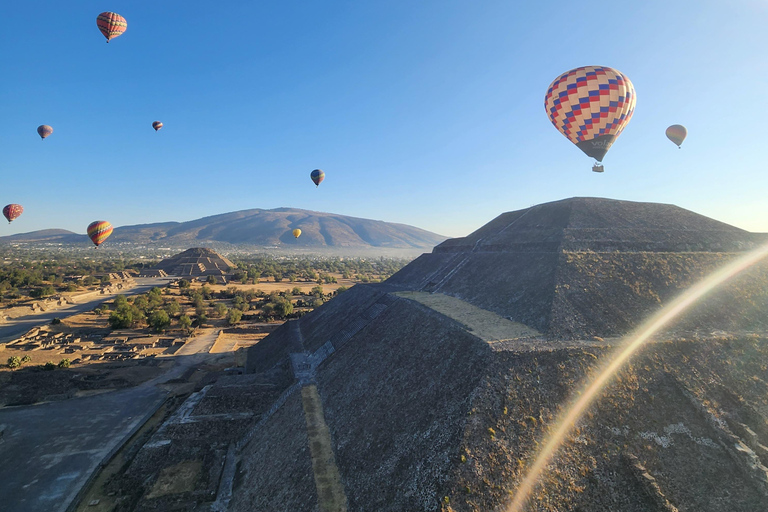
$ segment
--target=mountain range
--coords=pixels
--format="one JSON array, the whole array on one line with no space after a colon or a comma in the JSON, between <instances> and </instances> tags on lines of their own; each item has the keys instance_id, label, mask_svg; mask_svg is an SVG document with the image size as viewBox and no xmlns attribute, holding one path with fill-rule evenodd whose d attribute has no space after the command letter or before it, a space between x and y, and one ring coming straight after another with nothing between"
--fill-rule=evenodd
<instances>
[{"instance_id":1,"label":"mountain range","mask_svg":"<svg viewBox=\"0 0 768 512\"><path fill-rule=\"evenodd\" d=\"M167 222L116 227L107 243L123 243L177 245L189 245L207 241L270 247L299 248L368 248L427 249L444 241L446 237L408 225L291 208L253 209L221 214L184 222ZM0 242L50 242L80 244L90 243L85 235L81 235L62 229L47 229L32 232L0 237ZM299 238L293 237L292 230L299 228L302 232Z\"/></svg>"}]
</instances>

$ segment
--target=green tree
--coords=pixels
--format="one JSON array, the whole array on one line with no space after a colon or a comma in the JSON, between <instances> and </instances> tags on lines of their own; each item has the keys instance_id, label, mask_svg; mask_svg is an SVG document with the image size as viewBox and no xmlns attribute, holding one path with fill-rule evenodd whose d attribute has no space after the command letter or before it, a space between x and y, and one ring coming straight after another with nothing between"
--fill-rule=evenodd
<instances>
[{"instance_id":1,"label":"green tree","mask_svg":"<svg viewBox=\"0 0 768 512\"><path fill-rule=\"evenodd\" d=\"M275 301L272 302L272 311L274 315L278 318L284 318L293 313L294 309L293 304L289 301L282 297L278 297Z\"/></svg>"},{"instance_id":2,"label":"green tree","mask_svg":"<svg viewBox=\"0 0 768 512\"><path fill-rule=\"evenodd\" d=\"M127 304L118 307L117 309L110 314L109 321L110 326L114 329L121 329L133 327L138 325L146 319L145 314L135 305L131 304Z\"/></svg>"},{"instance_id":3,"label":"green tree","mask_svg":"<svg viewBox=\"0 0 768 512\"><path fill-rule=\"evenodd\" d=\"M216 303L214 307L214 316L218 317L222 317L226 315L228 311L228 309L226 305L222 303Z\"/></svg>"},{"instance_id":4,"label":"green tree","mask_svg":"<svg viewBox=\"0 0 768 512\"><path fill-rule=\"evenodd\" d=\"M56 369L57 365L51 361L47 361L42 367L43 369L47 371L51 371Z\"/></svg>"},{"instance_id":5,"label":"green tree","mask_svg":"<svg viewBox=\"0 0 768 512\"><path fill-rule=\"evenodd\" d=\"M162 332L170 326L171 320L167 312L161 309L159 309L152 312L148 319L148 324L157 332Z\"/></svg>"},{"instance_id":6,"label":"green tree","mask_svg":"<svg viewBox=\"0 0 768 512\"><path fill-rule=\"evenodd\" d=\"M178 282L180 290L181 289L189 289L191 286L191 282L185 279L180 279Z\"/></svg>"},{"instance_id":7,"label":"green tree","mask_svg":"<svg viewBox=\"0 0 768 512\"><path fill-rule=\"evenodd\" d=\"M69 368L71 363L70 359L67 358L63 358L58 364L58 368Z\"/></svg>"},{"instance_id":8,"label":"green tree","mask_svg":"<svg viewBox=\"0 0 768 512\"><path fill-rule=\"evenodd\" d=\"M190 317L185 314L184 314L179 317L179 326L183 331L188 332L191 327L192 323Z\"/></svg>"},{"instance_id":9,"label":"green tree","mask_svg":"<svg viewBox=\"0 0 768 512\"><path fill-rule=\"evenodd\" d=\"M214 275L209 275L206 280L207 283L210 284L216 284L217 281Z\"/></svg>"},{"instance_id":10,"label":"green tree","mask_svg":"<svg viewBox=\"0 0 768 512\"><path fill-rule=\"evenodd\" d=\"M242 311L238 309L233 308L228 311L226 319L229 325L234 325L238 323L241 319L242 315Z\"/></svg>"},{"instance_id":11,"label":"green tree","mask_svg":"<svg viewBox=\"0 0 768 512\"><path fill-rule=\"evenodd\" d=\"M116 295L114 299L113 303L116 309L122 305L127 305L128 303L126 296L122 295Z\"/></svg>"},{"instance_id":12,"label":"green tree","mask_svg":"<svg viewBox=\"0 0 768 512\"><path fill-rule=\"evenodd\" d=\"M169 316L174 316L178 315L181 311L181 307L179 303L176 299L172 299L166 303L164 308L166 312L167 312Z\"/></svg>"},{"instance_id":13,"label":"green tree","mask_svg":"<svg viewBox=\"0 0 768 512\"><path fill-rule=\"evenodd\" d=\"M22 363L21 362L20 358L16 356L13 356L8 358L7 363L8 367L12 369L15 369L20 367Z\"/></svg>"}]
</instances>

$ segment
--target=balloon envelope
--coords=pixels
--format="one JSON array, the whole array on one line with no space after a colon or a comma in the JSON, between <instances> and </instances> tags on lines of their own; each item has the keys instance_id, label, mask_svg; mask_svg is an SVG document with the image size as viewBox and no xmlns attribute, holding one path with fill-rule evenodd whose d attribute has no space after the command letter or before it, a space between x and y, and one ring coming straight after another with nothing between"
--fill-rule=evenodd
<instances>
[{"instance_id":1,"label":"balloon envelope","mask_svg":"<svg viewBox=\"0 0 768 512\"><path fill-rule=\"evenodd\" d=\"M23 207L19 204L8 204L3 208L2 212L5 217L9 223L19 217L23 212Z\"/></svg>"},{"instance_id":2,"label":"balloon envelope","mask_svg":"<svg viewBox=\"0 0 768 512\"><path fill-rule=\"evenodd\" d=\"M301 235L302 231L299 229L294 229L292 232L293 236L296 238L297 238Z\"/></svg>"},{"instance_id":3,"label":"balloon envelope","mask_svg":"<svg viewBox=\"0 0 768 512\"><path fill-rule=\"evenodd\" d=\"M112 225L106 221L94 221L87 227L87 233L91 240L97 247L103 243L112 233L113 229Z\"/></svg>"},{"instance_id":4,"label":"balloon envelope","mask_svg":"<svg viewBox=\"0 0 768 512\"><path fill-rule=\"evenodd\" d=\"M51 126L47 125L41 125L37 128L37 132L42 139L44 139L53 133L53 129Z\"/></svg>"},{"instance_id":5,"label":"balloon envelope","mask_svg":"<svg viewBox=\"0 0 768 512\"><path fill-rule=\"evenodd\" d=\"M323 181L325 177L325 173L321 170L320 169L316 169L311 172L311 178L315 185L318 186Z\"/></svg>"},{"instance_id":6,"label":"balloon envelope","mask_svg":"<svg viewBox=\"0 0 768 512\"><path fill-rule=\"evenodd\" d=\"M557 130L589 156L601 161L613 143L629 122L634 111L636 100L634 87L629 79L617 70L602 66L584 66L564 73L554 80L550 86L545 97L545 108L550 120Z\"/></svg>"},{"instance_id":7,"label":"balloon envelope","mask_svg":"<svg viewBox=\"0 0 768 512\"><path fill-rule=\"evenodd\" d=\"M99 29L106 38L108 43L113 38L117 37L124 33L127 28L127 22L123 16L113 12L103 12L97 16L97 25Z\"/></svg>"},{"instance_id":8,"label":"balloon envelope","mask_svg":"<svg viewBox=\"0 0 768 512\"><path fill-rule=\"evenodd\" d=\"M156 121L152 123L152 127L157 131L163 127L163 123L159 121Z\"/></svg>"},{"instance_id":9,"label":"balloon envelope","mask_svg":"<svg viewBox=\"0 0 768 512\"><path fill-rule=\"evenodd\" d=\"M673 125L668 127L666 131L666 136L674 143L679 147L680 147L687 135L687 130L684 126L680 125Z\"/></svg>"}]
</instances>

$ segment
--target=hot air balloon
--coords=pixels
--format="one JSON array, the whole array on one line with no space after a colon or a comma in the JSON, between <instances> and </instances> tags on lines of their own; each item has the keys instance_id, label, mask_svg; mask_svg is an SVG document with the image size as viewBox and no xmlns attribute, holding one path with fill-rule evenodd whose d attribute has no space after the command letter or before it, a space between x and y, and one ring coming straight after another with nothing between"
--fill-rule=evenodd
<instances>
[{"instance_id":1,"label":"hot air balloon","mask_svg":"<svg viewBox=\"0 0 768 512\"><path fill-rule=\"evenodd\" d=\"M103 12L97 16L97 25L99 29L106 38L108 44L111 39L119 36L124 33L127 28L127 22L123 16L113 12Z\"/></svg>"},{"instance_id":2,"label":"hot air balloon","mask_svg":"<svg viewBox=\"0 0 768 512\"><path fill-rule=\"evenodd\" d=\"M3 208L2 212L6 219L8 220L9 224L23 213L23 207L18 204L8 204Z\"/></svg>"},{"instance_id":3,"label":"hot air balloon","mask_svg":"<svg viewBox=\"0 0 768 512\"><path fill-rule=\"evenodd\" d=\"M37 128L37 132L41 138L42 139L44 139L53 133L53 129L51 126L47 125L41 125Z\"/></svg>"},{"instance_id":4,"label":"hot air balloon","mask_svg":"<svg viewBox=\"0 0 768 512\"><path fill-rule=\"evenodd\" d=\"M666 130L666 134L667 138L677 145L679 149L680 148L687 135L687 130L683 125L675 125L669 126Z\"/></svg>"},{"instance_id":5,"label":"hot air balloon","mask_svg":"<svg viewBox=\"0 0 768 512\"><path fill-rule=\"evenodd\" d=\"M152 127L157 131L163 127L163 123L159 121L156 121L152 123Z\"/></svg>"},{"instance_id":6,"label":"hot air balloon","mask_svg":"<svg viewBox=\"0 0 768 512\"><path fill-rule=\"evenodd\" d=\"M321 170L320 169L316 169L311 172L311 179L317 187L323 181L325 177L325 173Z\"/></svg>"},{"instance_id":7,"label":"hot air balloon","mask_svg":"<svg viewBox=\"0 0 768 512\"><path fill-rule=\"evenodd\" d=\"M90 238L97 248L99 246L111 235L113 229L112 225L106 221L94 221L87 227L87 233Z\"/></svg>"},{"instance_id":8,"label":"hot air balloon","mask_svg":"<svg viewBox=\"0 0 768 512\"><path fill-rule=\"evenodd\" d=\"M293 236L298 239L298 238L301 234L302 233L301 229L294 229L292 232Z\"/></svg>"},{"instance_id":9,"label":"hot air balloon","mask_svg":"<svg viewBox=\"0 0 768 512\"><path fill-rule=\"evenodd\" d=\"M545 97L545 108L550 120L557 130L589 156L600 162L631 119L634 111L636 100L635 90L630 80L620 72L612 68L601 66L585 66L568 71L561 75L552 82ZM598 173L603 171L602 165L597 163Z\"/></svg>"}]
</instances>

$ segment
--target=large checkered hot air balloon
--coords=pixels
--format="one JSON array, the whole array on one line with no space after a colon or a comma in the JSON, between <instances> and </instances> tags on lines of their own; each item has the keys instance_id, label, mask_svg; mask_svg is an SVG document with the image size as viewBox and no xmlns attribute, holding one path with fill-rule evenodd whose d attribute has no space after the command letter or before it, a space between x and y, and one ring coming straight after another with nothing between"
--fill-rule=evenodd
<instances>
[{"instance_id":1,"label":"large checkered hot air balloon","mask_svg":"<svg viewBox=\"0 0 768 512\"><path fill-rule=\"evenodd\" d=\"M106 38L108 44L111 39L119 36L123 34L127 28L127 22L125 18L118 14L113 12L103 12L97 16L97 25L99 29Z\"/></svg>"},{"instance_id":2,"label":"large checkered hot air balloon","mask_svg":"<svg viewBox=\"0 0 768 512\"><path fill-rule=\"evenodd\" d=\"M112 233L113 229L112 225L106 221L93 221L87 228L87 233L89 237L95 245L97 247L101 245Z\"/></svg>"},{"instance_id":3,"label":"large checkered hot air balloon","mask_svg":"<svg viewBox=\"0 0 768 512\"><path fill-rule=\"evenodd\" d=\"M545 97L545 108L550 120L557 130L589 156L601 162L610 147L629 122L634 112L636 100L635 90L630 80L620 72L612 68L601 66L584 66L569 71L561 75L552 82ZM592 170L602 172L604 167L596 162Z\"/></svg>"},{"instance_id":4,"label":"large checkered hot air balloon","mask_svg":"<svg viewBox=\"0 0 768 512\"><path fill-rule=\"evenodd\" d=\"M8 204L3 208L2 212L5 218L8 220L9 224L23 213L23 209L22 205L18 204Z\"/></svg>"}]
</instances>

